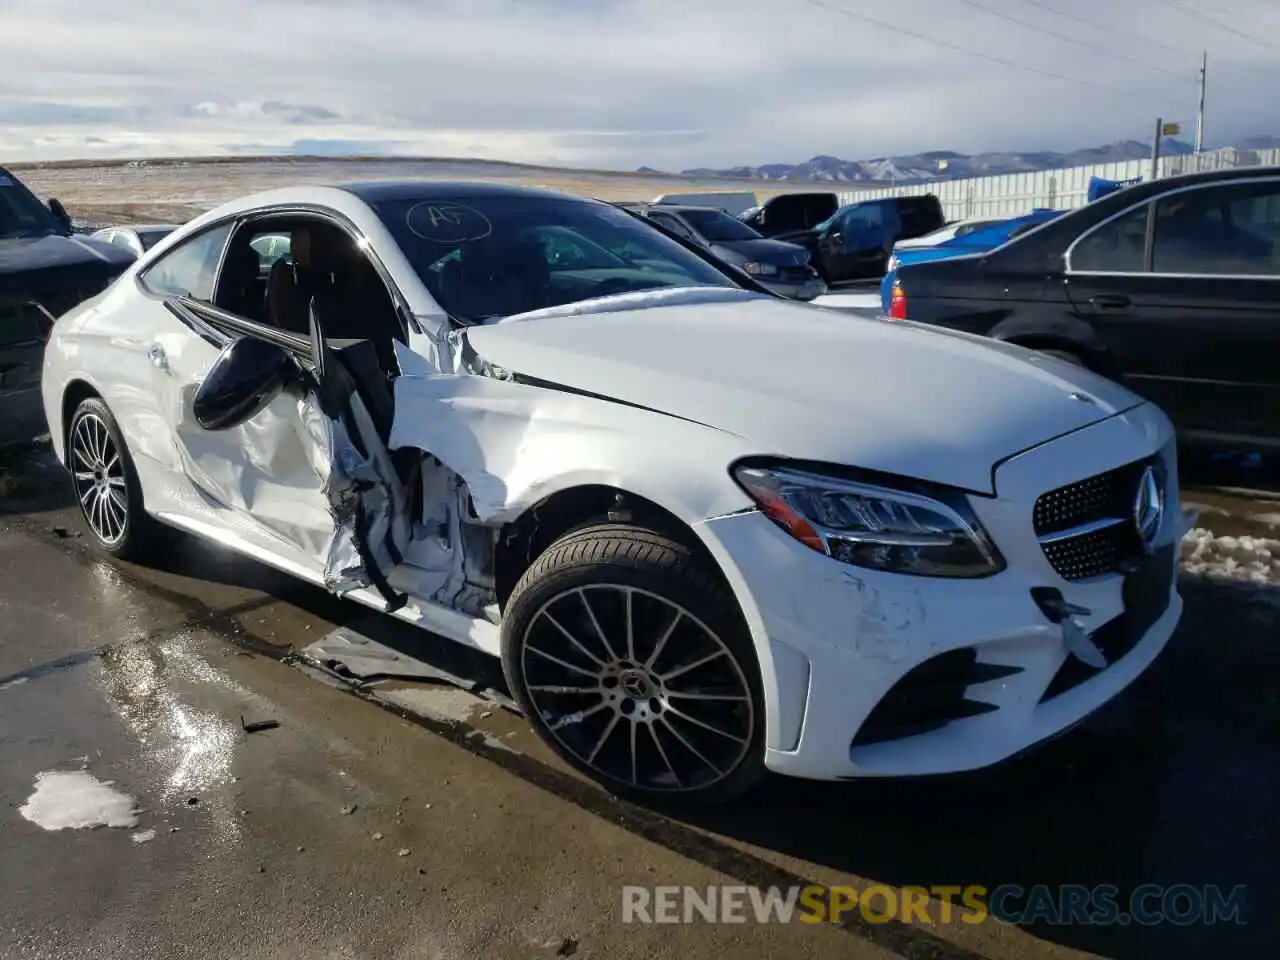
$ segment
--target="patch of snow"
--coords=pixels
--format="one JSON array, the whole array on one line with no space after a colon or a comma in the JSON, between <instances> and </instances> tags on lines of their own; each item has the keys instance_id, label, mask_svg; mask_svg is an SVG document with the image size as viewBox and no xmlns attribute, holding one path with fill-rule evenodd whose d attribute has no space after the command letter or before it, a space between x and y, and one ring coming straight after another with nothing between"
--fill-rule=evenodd
<instances>
[{"instance_id":1,"label":"patch of snow","mask_svg":"<svg viewBox=\"0 0 1280 960\"><path fill-rule=\"evenodd\" d=\"M1263 514L1254 515L1249 519L1271 526L1280 526L1280 513L1267 513Z\"/></svg>"},{"instance_id":2,"label":"patch of snow","mask_svg":"<svg viewBox=\"0 0 1280 960\"><path fill-rule=\"evenodd\" d=\"M131 839L134 843L139 844L145 843L155 838L156 832L154 827L131 835Z\"/></svg>"},{"instance_id":3,"label":"patch of snow","mask_svg":"<svg viewBox=\"0 0 1280 960\"><path fill-rule=\"evenodd\" d=\"M13 688L26 683L30 678L27 676L21 676L0 685L0 692Z\"/></svg>"},{"instance_id":4,"label":"patch of snow","mask_svg":"<svg viewBox=\"0 0 1280 960\"><path fill-rule=\"evenodd\" d=\"M1193 528L1185 537L1182 544L1182 565L1186 572L1262 584L1280 584L1280 540L1249 536L1215 536L1211 531L1201 528Z\"/></svg>"},{"instance_id":5,"label":"patch of snow","mask_svg":"<svg viewBox=\"0 0 1280 960\"><path fill-rule=\"evenodd\" d=\"M110 782L99 781L86 771L48 771L36 775L34 792L19 812L24 818L49 831L68 829L88 829L100 826L130 828L138 824L134 800L125 794L113 789Z\"/></svg>"},{"instance_id":6,"label":"patch of snow","mask_svg":"<svg viewBox=\"0 0 1280 960\"><path fill-rule=\"evenodd\" d=\"M882 301L878 292L842 292L838 291L824 294L810 301L810 305L846 309L856 309L877 312L882 311Z\"/></svg>"}]
</instances>

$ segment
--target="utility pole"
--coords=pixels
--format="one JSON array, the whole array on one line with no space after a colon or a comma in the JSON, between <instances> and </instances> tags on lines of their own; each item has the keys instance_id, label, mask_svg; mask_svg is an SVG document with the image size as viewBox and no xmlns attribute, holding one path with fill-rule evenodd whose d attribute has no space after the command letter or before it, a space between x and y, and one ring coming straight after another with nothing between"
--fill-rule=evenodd
<instances>
[{"instance_id":1,"label":"utility pole","mask_svg":"<svg viewBox=\"0 0 1280 960\"><path fill-rule=\"evenodd\" d=\"M1207 50L1202 55L1202 63L1199 73L1199 103L1197 112L1194 151L1196 155L1201 154L1203 147L1203 137L1207 68Z\"/></svg>"},{"instance_id":2,"label":"utility pole","mask_svg":"<svg viewBox=\"0 0 1280 960\"><path fill-rule=\"evenodd\" d=\"M1150 179L1154 181L1159 178L1159 165L1161 141L1163 132L1163 118L1157 118L1154 131L1151 158Z\"/></svg>"}]
</instances>

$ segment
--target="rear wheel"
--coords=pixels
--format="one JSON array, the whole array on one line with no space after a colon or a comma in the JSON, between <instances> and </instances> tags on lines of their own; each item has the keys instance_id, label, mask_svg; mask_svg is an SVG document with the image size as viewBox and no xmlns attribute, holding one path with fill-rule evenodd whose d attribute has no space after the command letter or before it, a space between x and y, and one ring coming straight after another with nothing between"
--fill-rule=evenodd
<instances>
[{"instance_id":1,"label":"rear wheel","mask_svg":"<svg viewBox=\"0 0 1280 960\"><path fill-rule=\"evenodd\" d=\"M502 618L503 666L512 693L534 728L565 761L617 794L712 803L732 799L752 787L763 774L764 709L755 650L733 596L702 560L681 543L649 530L621 525L598 525L573 532L553 544L520 579Z\"/></svg>"},{"instance_id":2,"label":"rear wheel","mask_svg":"<svg viewBox=\"0 0 1280 960\"><path fill-rule=\"evenodd\" d=\"M122 559L135 559L143 555L156 539L158 525L143 510L141 490L133 463L116 422L109 409L100 398L85 399L76 409L68 428L66 459L81 512L91 534L103 550Z\"/></svg>"}]
</instances>

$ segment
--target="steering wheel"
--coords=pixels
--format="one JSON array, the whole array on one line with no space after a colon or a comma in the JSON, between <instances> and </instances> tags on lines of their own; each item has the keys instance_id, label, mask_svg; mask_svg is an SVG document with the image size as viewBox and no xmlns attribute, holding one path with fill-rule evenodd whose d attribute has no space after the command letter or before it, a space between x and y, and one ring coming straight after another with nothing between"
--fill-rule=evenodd
<instances>
[{"instance_id":1,"label":"steering wheel","mask_svg":"<svg viewBox=\"0 0 1280 960\"><path fill-rule=\"evenodd\" d=\"M593 292L593 296L598 297L608 296L632 291L632 282L624 278L615 277L600 281Z\"/></svg>"}]
</instances>

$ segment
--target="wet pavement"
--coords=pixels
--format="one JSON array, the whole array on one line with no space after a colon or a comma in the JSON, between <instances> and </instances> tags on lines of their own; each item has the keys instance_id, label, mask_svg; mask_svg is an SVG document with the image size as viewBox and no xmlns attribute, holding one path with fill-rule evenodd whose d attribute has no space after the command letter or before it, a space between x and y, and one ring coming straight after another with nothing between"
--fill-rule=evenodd
<instances>
[{"instance_id":1,"label":"wet pavement","mask_svg":"<svg viewBox=\"0 0 1280 960\"><path fill-rule=\"evenodd\" d=\"M1185 621L1167 651L1114 710L1019 761L977 774L917 781L823 784L775 780L737 807L701 811L645 809L616 801L564 769L508 708L493 663L241 559L180 536L161 570L108 562L91 550L56 473L37 474L0 501L0 864L0 957L641 957L739 956L967 958L1276 956L1280 788L1280 591L1185 576ZM1115 884L1123 895L1142 884L1248 887L1243 925L1051 925L867 923L855 910L847 924L624 924L621 915L623 885L810 884L836 886ZM22 815L40 773L82 770L136 804L136 824L49 832ZM465 689L424 677L361 682L298 659L299 650L335 649L338 628L463 682ZM1238 529L1217 531L1267 536L1264 501L1239 501L1222 492L1201 495Z\"/></svg>"}]
</instances>

